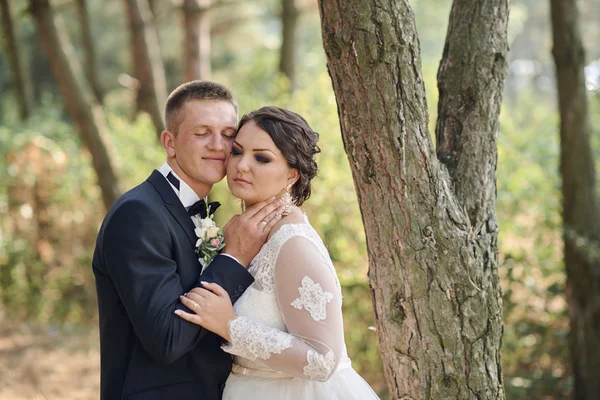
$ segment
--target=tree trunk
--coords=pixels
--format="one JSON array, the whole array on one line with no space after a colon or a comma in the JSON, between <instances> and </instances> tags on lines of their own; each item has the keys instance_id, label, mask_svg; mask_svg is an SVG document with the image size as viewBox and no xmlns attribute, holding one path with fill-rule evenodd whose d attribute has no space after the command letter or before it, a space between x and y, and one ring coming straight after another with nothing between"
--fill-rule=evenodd
<instances>
[{"instance_id":1,"label":"tree trunk","mask_svg":"<svg viewBox=\"0 0 600 400\"><path fill-rule=\"evenodd\" d=\"M95 98L99 104L103 104L103 91L98 76L96 65L96 54L95 47L91 30L91 26L88 11L87 0L77 0L76 2L78 18L82 37L82 45L84 53L84 72Z\"/></svg>"},{"instance_id":2,"label":"tree trunk","mask_svg":"<svg viewBox=\"0 0 600 400\"><path fill-rule=\"evenodd\" d=\"M297 84L296 79L295 63L296 65L296 48L297 22L299 14L299 11L295 3L296 0L282 0L282 12L281 16L282 30L282 42L280 52L280 61L279 70L288 78L290 86L290 90L293 94Z\"/></svg>"},{"instance_id":3,"label":"tree trunk","mask_svg":"<svg viewBox=\"0 0 600 400\"><path fill-rule=\"evenodd\" d=\"M591 132L584 75L585 57L579 29L579 18L576 0L550 0L553 37L553 54L555 62L560 116L560 144L561 148L560 171L562 176L564 256L567 276L566 291L570 317L570 346L574 377L575 399L600 399L600 312L600 264L598 253L598 240L600 236L600 229L594 160L590 140Z\"/></svg>"},{"instance_id":4,"label":"tree trunk","mask_svg":"<svg viewBox=\"0 0 600 400\"><path fill-rule=\"evenodd\" d=\"M211 76L211 24L210 17L208 13L212 0L183 0L184 44L183 48L184 70L184 81L201 80L209 80Z\"/></svg>"},{"instance_id":5,"label":"tree trunk","mask_svg":"<svg viewBox=\"0 0 600 400\"><path fill-rule=\"evenodd\" d=\"M344 145L349 158L366 232L370 278L382 358L391 396L395 399L504 399L500 353L503 326L500 288L497 265L497 225L495 213L495 183L497 120L506 68L508 3L504 0L455 1L451 13L447 41L439 76L441 91L439 148L449 147L455 167L447 169L443 150L438 162L427 126L428 118L419 47L414 17L407 0L375 0L356 2L320 0L323 40L337 103ZM452 111L452 99L463 102L463 109ZM460 143L460 148L446 142L453 140ZM469 75L469 71L477 71L477 77Z\"/></svg>"},{"instance_id":6,"label":"tree trunk","mask_svg":"<svg viewBox=\"0 0 600 400\"><path fill-rule=\"evenodd\" d=\"M29 100L26 82L23 75L23 68L21 60L15 27L13 23L13 17L9 0L0 0L0 12L2 19L3 33L5 40L6 53L13 78L13 85L19 110L20 119L24 120L27 119L30 113L31 104Z\"/></svg>"},{"instance_id":7,"label":"tree trunk","mask_svg":"<svg viewBox=\"0 0 600 400\"><path fill-rule=\"evenodd\" d=\"M49 0L30 0L30 11L35 22L39 39L49 59L54 76L58 84L70 115L77 127L80 138L92 157L92 163L98 179L98 184L101 190L104 204L107 210L120 194L118 179L114 162L111 158L111 154L116 154L105 121L103 111L95 101L77 64L71 61L76 59L74 51L59 20L55 21Z\"/></svg>"},{"instance_id":8,"label":"tree trunk","mask_svg":"<svg viewBox=\"0 0 600 400\"><path fill-rule=\"evenodd\" d=\"M134 69L134 74L139 83L137 98L138 111L143 111L149 114L157 132L157 137L160 138L160 134L164 129L163 109L166 103L166 79L161 57L158 38L149 5L148 0L124 0L129 23L131 39L131 47Z\"/></svg>"}]
</instances>

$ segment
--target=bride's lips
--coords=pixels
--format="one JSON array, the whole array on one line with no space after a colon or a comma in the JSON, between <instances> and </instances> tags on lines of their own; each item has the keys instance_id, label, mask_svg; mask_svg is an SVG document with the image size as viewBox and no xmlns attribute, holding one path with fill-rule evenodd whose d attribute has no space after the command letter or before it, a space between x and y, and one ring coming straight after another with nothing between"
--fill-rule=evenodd
<instances>
[{"instance_id":1,"label":"bride's lips","mask_svg":"<svg viewBox=\"0 0 600 400\"><path fill-rule=\"evenodd\" d=\"M249 184L250 184L250 182L242 178L237 177L233 179L235 180L234 181L238 183Z\"/></svg>"}]
</instances>

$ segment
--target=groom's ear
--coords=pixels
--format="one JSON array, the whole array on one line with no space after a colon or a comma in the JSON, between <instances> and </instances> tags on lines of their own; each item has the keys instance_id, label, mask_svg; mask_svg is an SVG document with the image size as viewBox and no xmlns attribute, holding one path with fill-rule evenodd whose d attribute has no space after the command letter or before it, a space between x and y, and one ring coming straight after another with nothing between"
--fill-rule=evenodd
<instances>
[{"instance_id":1,"label":"groom's ear","mask_svg":"<svg viewBox=\"0 0 600 400\"><path fill-rule=\"evenodd\" d=\"M174 144L175 138L174 134L168 130L164 130L161 134L161 143L169 158L170 157L175 157L176 153Z\"/></svg>"}]
</instances>

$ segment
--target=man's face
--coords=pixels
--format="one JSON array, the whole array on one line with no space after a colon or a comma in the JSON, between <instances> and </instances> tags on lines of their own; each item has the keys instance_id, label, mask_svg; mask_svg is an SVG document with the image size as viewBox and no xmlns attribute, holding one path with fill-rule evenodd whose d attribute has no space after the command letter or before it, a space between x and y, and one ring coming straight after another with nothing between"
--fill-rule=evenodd
<instances>
[{"instance_id":1,"label":"man's face","mask_svg":"<svg viewBox=\"0 0 600 400\"><path fill-rule=\"evenodd\" d=\"M209 190L212 185L222 180L225 175L225 162L230 152L236 129L237 116L233 105L226 101L200 100L191 100L186 102L180 111L180 122L177 134L173 139L172 152L168 151L171 166L196 192L200 187L202 191L207 185Z\"/></svg>"}]
</instances>

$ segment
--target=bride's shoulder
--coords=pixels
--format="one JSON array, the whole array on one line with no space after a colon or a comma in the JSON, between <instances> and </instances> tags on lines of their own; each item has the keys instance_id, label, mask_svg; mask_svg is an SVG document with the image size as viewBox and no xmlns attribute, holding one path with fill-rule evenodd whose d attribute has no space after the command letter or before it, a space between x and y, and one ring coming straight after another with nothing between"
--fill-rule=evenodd
<instances>
[{"instance_id":1,"label":"bride's shoulder","mask_svg":"<svg viewBox=\"0 0 600 400\"><path fill-rule=\"evenodd\" d=\"M270 239L275 233L281 229L286 226L296 226L304 224L308 225L305 215L300 208L294 207L293 211L289 215L285 216L276 224L274 226L270 231L268 239Z\"/></svg>"}]
</instances>

